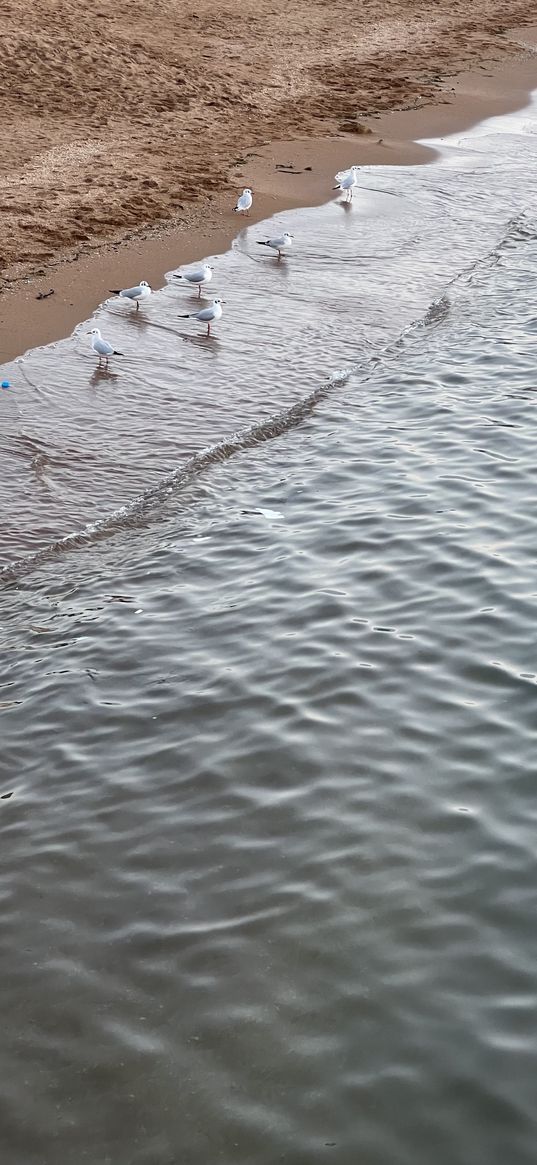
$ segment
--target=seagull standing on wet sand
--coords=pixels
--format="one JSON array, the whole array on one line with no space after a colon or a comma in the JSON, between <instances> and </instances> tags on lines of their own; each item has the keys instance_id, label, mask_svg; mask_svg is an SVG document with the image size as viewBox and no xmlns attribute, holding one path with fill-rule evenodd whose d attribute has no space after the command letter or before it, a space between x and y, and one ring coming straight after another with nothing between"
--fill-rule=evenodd
<instances>
[{"instance_id":1,"label":"seagull standing on wet sand","mask_svg":"<svg viewBox=\"0 0 537 1165\"><path fill-rule=\"evenodd\" d=\"M278 259L281 259L281 255L293 245L293 236L287 232L284 232L281 236L261 241L258 239L258 245L266 246L278 252Z\"/></svg>"},{"instance_id":2,"label":"seagull standing on wet sand","mask_svg":"<svg viewBox=\"0 0 537 1165\"><path fill-rule=\"evenodd\" d=\"M213 272L213 268L206 264L197 268L184 272L174 272L173 275L176 279L185 281L194 286L198 286L198 298L201 298L202 285L211 281Z\"/></svg>"},{"instance_id":3,"label":"seagull standing on wet sand","mask_svg":"<svg viewBox=\"0 0 537 1165\"><path fill-rule=\"evenodd\" d=\"M196 312L184 314L179 318L193 318L203 323L207 323L207 336L211 335L211 324L219 320L222 315L222 300L217 298L213 300L211 305Z\"/></svg>"},{"instance_id":4,"label":"seagull standing on wet sand","mask_svg":"<svg viewBox=\"0 0 537 1165\"><path fill-rule=\"evenodd\" d=\"M110 289L110 294L129 299L131 302L136 302L136 310L139 311L139 301L148 297L153 293L147 281L141 280L140 284L123 290L117 289Z\"/></svg>"},{"instance_id":5,"label":"seagull standing on wet sand","mask_svg":"<svg viewBox=\"0 0 537 1165\"><path fill-rule=\"evenodd\" d=\"M114 355L121 356L125 354L116 351L110 343L102 337L100 330L97 328L93 328L87 334L92 336L92 340L91 345L94 352L99 357L99 367L104 359L106 366L110 355Z\"/></svg>"},{"instance_id":6,"label":"seagull standing on wet sand","mask_svg":"<svg viewBox=\"0 0 537 1165\"><path fill-rule=\"evenodd\" d=\"M358 166L354 165L348 171L339 173L336 177L338 184L334 189L345 193L347 202L352 201L353 195L353 189L357 184Z\"/></svg>"},{"instance_id":7,"label":"seagull standing on wet sand","mask_svg":"<svg viewBox=\"0 0 537 1165\"><path fill-rule=\"evenodd\" d=\"M249 188L245 188L242 193L238 198L236 206L233 208L235 212L245 213L248 215L253 202L252 190Z\"/></svg>"}]
</instances>

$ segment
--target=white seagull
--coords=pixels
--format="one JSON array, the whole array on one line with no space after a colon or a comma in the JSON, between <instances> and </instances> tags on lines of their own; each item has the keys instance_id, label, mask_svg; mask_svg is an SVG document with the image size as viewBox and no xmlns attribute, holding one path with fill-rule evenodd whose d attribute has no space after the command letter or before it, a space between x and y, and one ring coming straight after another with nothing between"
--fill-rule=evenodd
<instances>
[{"instance_id":1,"label":"white seagull","mask_svg":"<svg viewBox=\"0 0 537 1165\"><path fill-rule=\"evenodd\" d=\"M148 297L153 293L147 281L141 280L140 284L123 290L117 289L110 289L110 293L130 300L136 303L136 310L139 311L139 301Z\"/></svg>"},{"instance_id":2,"label":"white seagull","mask_svg":"<svg viewBox=\"0 0 537 1165\"><path fill-rule=\"evenodd\" d=\"M99 366L104 358L107 365L110 354L121 356L125 354L116 351L110 343L102 337L100 330L97 328L93 328L87 334L92 336L92 340L91 345L94 352L99 358Z\"/></svg>"},{"instance_id":3,"label":"white seagull","mask_svg":"<svg viewBox=\"0 0 537 1165\"><path fill-rule=\"evenodd\" d=\"M184 280L194 286L198 286L198 298L201 298L202 285L211 281L213 272L213 268L206 264L195 269L184 272L175 272L173 277L180 280Z\"/></svg>"},{"instance_id":4,"label":"white seagull","mask_svg":"<svg viewBox=\"0 0 537 1165\"><path fill-rule=\"evenodd\" d=\"M352 201L353 195L353 189L357 184L357 179L359 167L355 165L345 172L339 172L336 176L336 181L338 182L338 186L333 188L345 193L346 197L346 201Z\"/></svg>"},{"instance_id":5,"label":"white seagull","mask_svg":"<svg viewBox=\"0 0 537 1165\"><path fill-rule=\"evenodd\" d=\"M293 235L285 231L281 236L261 241L258 239L258 245L266 246L278 252L278 259L281 259L281 254L292 246L293 240Z\"/></svg>"},{"instance_id":6,"label":"white seagull","mask_svg":"<svg viewBox=\"0 0 537 1165\"><path fill-rule=\"evenodd\" d=\"M210 336L211 324L219 320L222 315L222 300L218 298L213 300L211 305L196 312L184 314L179 318L193 318L203 323L207 323L207 336Z\"/></svg>"},{"instance_id":7,"label":"white seagull","mask_svg":"<svg viewBox=\"0 0 537 1165\"><path fill-rule=\"evenodd\" d=\"M235 212L243 212L248 214L253 202L252 190L249 188L245 188L240 196L238 197L236 206L233 208Z\"/></svg>"},{"instance_id":8,"label":"white seagull","mask_svg":"<svg viewBox=\"0 0 537 1165\"><path fill-rule=\"evenodd\" d=\"M335 180L339 183L343 179L350 175L352 171L353 167L348 168L343 170L338 171L335 176ZM353 168L357 171L360 169L357 165Z\"/></svg>"}]
</instances>

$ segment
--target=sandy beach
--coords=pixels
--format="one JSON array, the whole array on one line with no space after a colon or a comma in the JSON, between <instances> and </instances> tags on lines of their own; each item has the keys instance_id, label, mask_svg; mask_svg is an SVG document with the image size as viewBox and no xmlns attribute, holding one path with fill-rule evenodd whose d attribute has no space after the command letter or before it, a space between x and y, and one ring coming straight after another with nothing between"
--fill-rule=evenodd
<instances>
[{"instance_id":1,"label":"sandy beach","mask_svg":"<svg viewBox=\"0 0 537 1165\"><path fill-rule=\"evenodd\" d=\"M492 113L522 106L537 77L533 30L526 27L534 15L528 4L483 3L473 7L470 18L463 3L436 3L426 15L409 3L370 3L358 11L348 2L312 6L305 22L302 9L281 4L205 6L202 13L185 12L167 0L148 8L103 0L91 15L69 0L27 6L8 0L5 23L4 118L0 131L5 174L0 231L0 315L5 334L0 358L6 360L30 346L64 335L102 299L104 286L123 285L144 276L156 285L170 267L227 247L239 225L231 210L238 190L247 182L255 189L254 222L283 208L324 202L334 170L351 162L393 164L424 162L433 155L414 140L461 129ZM36 295L53 289L54 296L36 302Z\"/></svg>"}]
</instances>

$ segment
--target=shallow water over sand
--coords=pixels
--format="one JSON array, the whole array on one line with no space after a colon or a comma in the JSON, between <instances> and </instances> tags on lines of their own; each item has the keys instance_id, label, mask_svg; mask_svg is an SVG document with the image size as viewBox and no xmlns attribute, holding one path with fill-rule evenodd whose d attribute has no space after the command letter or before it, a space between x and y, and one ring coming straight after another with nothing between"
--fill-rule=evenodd
<instances>
[{"instance_id":1,"label":"shallow water over sand","mask_svg":"<svg viewBox=\"0 0 537 1165\"><path fill-rule=\"evenodd\" d=\"M255 246L258 228L240 234L232 254L218 258L214 285L227 301L227 314L209 343L178 316L189 296L167 286L137 318L115 300L99 313L103 329L126 354L109 379L96 377L83 332L10 368L15 390L0 397L6 459L2 500L4 560L44 552L4 574L1 623L5 664L0 697L6 801L0 801L3 1153L5 1165L144 1165L337 1162L347 1165L533 1164L535 1133L535 647L535 275L537 255L535 110L470 133L432 168L365 172L363 185L379 187L346 211L336 203L279 218L295 232L296 254L280 267ZM73 546L54 543L92 524ZM107 528L94 527L122 506Z\"/></svg>"}]
</instances>

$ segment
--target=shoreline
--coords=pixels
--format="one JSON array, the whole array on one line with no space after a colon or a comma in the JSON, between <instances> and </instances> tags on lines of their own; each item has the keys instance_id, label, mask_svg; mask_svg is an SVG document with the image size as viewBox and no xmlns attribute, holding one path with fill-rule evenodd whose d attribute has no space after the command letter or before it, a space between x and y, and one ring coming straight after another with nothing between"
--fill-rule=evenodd
<instances>
[{"instance_id":1,"label":"shoreline","mask_svg":"<svg viewBox=\"0 0 537 1165\"><path fill-rule=\"evenodd\" d=\"M3 332L0 349L0 363L8 363L29 349L65 338L107 298L110 286L127 286L145 278L154 287L162 286L167 271L228 249L240 229L292 209L322 204L331 198L334 172L355 163L362 165L417 165L431 163L439 153L421 142L466 130L494 116L523 109L537 84L537 25L509 30L509 42L519 46L519 56L482 61L478 68L443 80L440 101L423 100L423 105L363 117L367 132L267 142L246 152L234 165L232 177L238 193L244 184L254 189L254 212L243 220L232 212L228 190L203 208L194 208L190 223L161 222L112 241L94 243L55 256L41 274L13 279L0 295L0 323ZM37 294L55 289L51 297L37 301ZM295 172L278 168L290 164Z\"/></svg>"}]
</instances>

